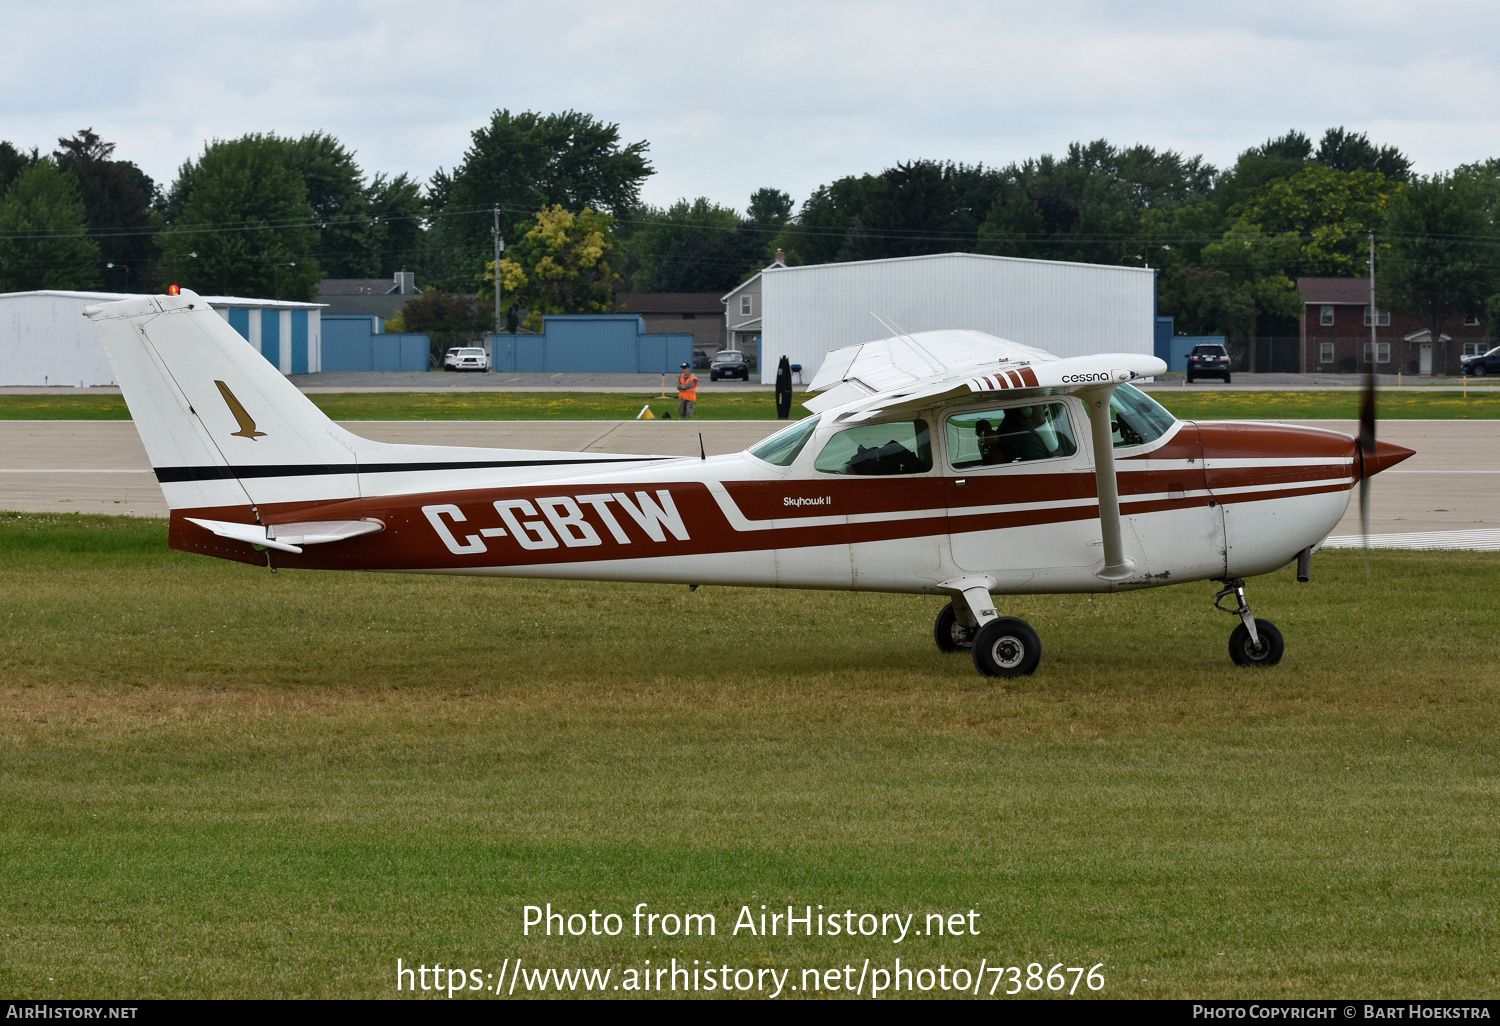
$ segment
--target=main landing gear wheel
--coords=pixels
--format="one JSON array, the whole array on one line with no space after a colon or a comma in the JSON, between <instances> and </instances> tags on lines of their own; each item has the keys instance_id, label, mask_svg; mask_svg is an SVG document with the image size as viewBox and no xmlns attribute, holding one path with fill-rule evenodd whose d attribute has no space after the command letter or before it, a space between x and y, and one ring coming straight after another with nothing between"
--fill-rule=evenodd
<instances>
[{"instance_id":1,"label":"main landing gear wheel","mask_svg":"<svg viewBox=\"0 0 1500 1026\"><path fill-rule=\"evenodd\" d=\"M1252 641L1249 630L1243 623L1232 632L1229 644L1230 657L1235 664L1241 666L1268 667L1278 663L1284 652L1284 642L1281 632L1272 622L1256 618L1255 623L1258 641Z\"/></svg>"},{"instance_id":2,"label":"main landing gear wheel","mask_svg":"<svg viewBox=\"0 0 1500 1026\"><path fill-rule=\"evenodd\" d=\"M1238 617L1241 622L1230 635L1229 650L1232 661L1238 666L1268 667L1276 665L1284 655L1284 639L1278 628L1272 622L1253 617L1246 597L1244 580L1236 578L1221 579L1224 586L1214 597L1215 608ZM1236 600L1236 608L1228 608L1221 603L1227 598Z\"/></svg>"},{"instance_id":3,"label":"main landing gear wheel","mask_svg":"<svg viewBox=\"0 0 1500 1026\"><path fill-rule=\"evenodd\" d=\"M1012 677L1033 674L1038 667L1041 657L1041 642L1035 631L1023 619L1002 617L991 620L979 629L973 641L973 660L979 672L985 676Z\"/></svg>"},{"instance_id":4,"label":"main landing gear wheel","mask_svg":"<svg viewBox=\"0 0 1500 1026\"><path fill-rule=\"evenodd\" d=\"M950 601L937 616L934 626L934 637L938 648L945 653L952 653L970 650L973 646L975 630L959 622L954 606Z\"/></svg>"}]
</instances>

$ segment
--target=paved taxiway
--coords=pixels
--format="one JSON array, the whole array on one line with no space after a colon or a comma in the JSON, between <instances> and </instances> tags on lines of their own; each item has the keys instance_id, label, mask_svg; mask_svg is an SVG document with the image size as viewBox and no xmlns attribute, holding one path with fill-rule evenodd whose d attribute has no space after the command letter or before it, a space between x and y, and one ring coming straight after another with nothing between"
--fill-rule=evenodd
<instances>
[{"instance_id":1,"label":"paved taxiway","mask_svg":"<svg viewBox=\"0 0 1500 1026\"><path fill-rule=\"evenodd\" d=\"M81 512L165 516L166 506L133 424L127 421L0 421L0 509L35 512ZM1500 421L1392 421L1380 424L1380 438L1415 449L1418 455L1372 480L1371 532L1384 533L1500 530ZM379 441L691 456L698 455L699 431L709 455L742 450L783 425L769 421L483 421L345 422L351 431ZM1355 503L1333 534L1357 535L1361 529ZM1357 428L1351 421L1315 421L1306 424L1351 433Z\"/></svg>"}]
</instances>

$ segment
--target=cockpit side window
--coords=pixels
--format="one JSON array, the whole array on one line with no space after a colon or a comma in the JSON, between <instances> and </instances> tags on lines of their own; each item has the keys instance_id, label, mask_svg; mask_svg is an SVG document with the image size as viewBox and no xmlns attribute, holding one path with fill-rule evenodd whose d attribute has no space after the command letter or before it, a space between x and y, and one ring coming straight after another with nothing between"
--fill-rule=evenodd
<instances>
[{"instance_id":1,"label":"cockpit side window","mask_svg":"<svg viewBox=\"0 0 1500 1026\"><path fill-rule=\"evenodd\" d=\"M956 469L1023 462L1071 456L1078 451L1065 404L1040 402L1032 405L966 412L947 418L947 437L950 463Z\"/></svg>"},{"instance_id":2,"label":"cockpit side window","mask_svg":"<svg viewBox=\"0 0 1500 1026\"><path fill-rule=\"evenodd\" d=\"M929 428L924 419L857 426L837 433L829 439L815 461L815 469L825 473L867 476L878 476L925 473L931 470L933 463Z\"/></svg>"}]
</instances>

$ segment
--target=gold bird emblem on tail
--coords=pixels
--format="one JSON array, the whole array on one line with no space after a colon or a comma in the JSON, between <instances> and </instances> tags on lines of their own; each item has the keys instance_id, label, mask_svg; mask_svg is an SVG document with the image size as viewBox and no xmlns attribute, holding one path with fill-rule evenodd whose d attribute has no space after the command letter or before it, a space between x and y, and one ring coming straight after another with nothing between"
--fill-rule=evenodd
<instances>
[{"instance_id":1,"label":"gold bird emblem on tail","mask_svg":"<svg viewBox=\"0 0 1500 1026\"><path fill-rule=\"evenodd\" d=\"M232 433L232 436L242 437L254 440L259 437L263 437L265 433L257 430L255 422L223 380L214 381L239 426L240 430Z\"/></svg>"}]
</instances>

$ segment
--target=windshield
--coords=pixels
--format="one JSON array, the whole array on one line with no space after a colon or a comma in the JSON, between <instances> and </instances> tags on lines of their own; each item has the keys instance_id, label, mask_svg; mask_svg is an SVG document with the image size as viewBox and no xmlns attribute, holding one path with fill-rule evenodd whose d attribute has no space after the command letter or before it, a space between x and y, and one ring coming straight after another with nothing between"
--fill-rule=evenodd
<instances>
[{"instance_id":1,"label":"windshield","mask_svg":"<svg viewBox=\"0 0 1500 1026\"><path fill-rule=\"evenodd\" d=\"M1135 387L1128 384L1121 384L1115 391L1111 400L1111 416L1114 428L1113 447L1118 448L1142 445L1160 438L1175 422L1175 418L1166 409ZM1092 417L1094 412L1086 402L1083 409Z\"/></svg>"},{"instance_id":2,"label":"windshield","mask_svg":"<svg viewBox=\"0 0 1500 1026\"><path fill-rule=\"evenodd\" d=\"M1195 348L1193 355L1200 356L1219 356L1226 355L1226 351L1222 347L1214 346L1200 346Z\"/></svg>"},{"instance_id":3,"label":"windshield","mask_svg":"<svg viewBox=\"0 0 1500 1026\"><path fill-rule=\"evenodd\" d=\"M468 356L483 356L483 350L476 348L474 349L464 349L459 351L459 355Z\"/></svg>"},{"instance_id":4,"label":"windshield","mask_svg":"<svg viewBox=\"0 0 1500 1026\"><path fill-rule=\"evenodd\" d=\"M750 454L766 462L779 466L790 466L795 460L816 428L819 418L815 416L795 424L777 433L749 449Z\"/></svg>"},{"instance_id":5,"label":"windshield","mask_svg":"<svg viewBox=\"0 0 1500 1026\"><path fill-rule=\"evenodd\" d=\"M713 358L717 361L723 361L738 360L742 359L742 353L735 351L721 351Z\"/></svg>"}]
</instances>

